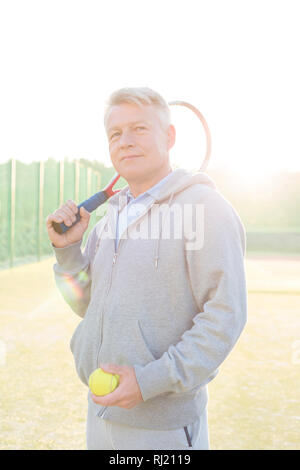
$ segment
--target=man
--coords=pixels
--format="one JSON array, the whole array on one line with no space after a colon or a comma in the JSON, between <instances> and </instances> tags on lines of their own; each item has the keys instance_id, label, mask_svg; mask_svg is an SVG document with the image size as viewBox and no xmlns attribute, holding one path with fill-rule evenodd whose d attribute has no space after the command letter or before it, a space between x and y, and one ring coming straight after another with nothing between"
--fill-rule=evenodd
<instances>
[{"instance_id":1,"label":"man","mask_svg":"<svg viewBox=\"0 0 300 470\"><path fill-rule=\"evenodd\" d=\"M76 329L70 344L79 378L87 386L89 375L98 367L120 376L120 384L112 393L98 398L88 391L87 449L209 449L207 417L207 384L218 374L218 369L237 341L245 325L247 316L247 301L244 264L245 232L239 217L231 205L216 189L214 182L202 172L192 174L182 169L172 170L169 159L169 152L175 141L175 129L171 123L168 105L159 94L148 88L120 89L111 95L105 115L105 124L112 163L117 172L128 181L128 186L108 200L107 213L90 232L83 254L81 250L82 237L88 226L90 215L84 208L80 209L81 220L63 235L53 231L52 222L63 222L70 227L78 210L74 201L69 200L47 218L47 228L57 261L54 268L56 282L65 299L76 313L83 318ZM183 229L178 237L178 228Z\"/></svg>"}]
</instances>

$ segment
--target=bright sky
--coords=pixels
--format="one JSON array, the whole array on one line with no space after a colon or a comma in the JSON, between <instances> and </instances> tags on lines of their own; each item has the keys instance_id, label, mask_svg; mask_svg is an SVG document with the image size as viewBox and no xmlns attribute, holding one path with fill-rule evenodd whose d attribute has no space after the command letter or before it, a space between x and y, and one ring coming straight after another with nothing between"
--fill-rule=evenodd
<instances>
[{"instance_id":1,"label":"bright sky","mask_svg":"<svg viewBox=\"0 0 300 470\"><path fill-rule=\"evenodd\" d=\"M97 159L110 166L110 160L102 119L105 102L111 92L125 86L148 86L162 94L167 101L182 100L192 103L204 114L211 132L212 148L210 168L225 168L242 172L246 175L277 169L300 170L300 141L299 137L300 81L299 56L300 32L297 0L206 0L127 0L94 1L90 0L20 0L7 0L0 3L0 58L2 71L0 78L0 163L12 157L25 161L68 158ZM188 168L199 168L205 149L204 135L200 123L190 110L180 107L172 107L173 122L177 130L177 143L171 153L172 161Z\"/></svg>"}]
</instances>

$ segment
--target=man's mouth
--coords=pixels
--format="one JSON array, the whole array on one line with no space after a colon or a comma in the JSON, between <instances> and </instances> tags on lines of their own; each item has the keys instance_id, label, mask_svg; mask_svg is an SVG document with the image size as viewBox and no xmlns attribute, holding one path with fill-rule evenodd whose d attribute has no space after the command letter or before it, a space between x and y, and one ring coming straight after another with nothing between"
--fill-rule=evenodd
<instances>
[{"instance_id":1,"label":"man's mouth","mask_svg":"<svg viewBox=\"0 0 300 470\"><path fill-rule=\"evenodd\" d=\"M137 158L143 156L141 155L127 155L122 157L121 156L121 161L126 160Z\"/></svg>"}]
</instances>

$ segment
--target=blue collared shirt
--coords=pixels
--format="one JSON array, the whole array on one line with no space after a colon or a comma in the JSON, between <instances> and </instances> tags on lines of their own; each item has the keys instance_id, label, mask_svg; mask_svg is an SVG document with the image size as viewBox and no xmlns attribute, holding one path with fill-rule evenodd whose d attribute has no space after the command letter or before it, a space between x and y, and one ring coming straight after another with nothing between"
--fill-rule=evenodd
<instances>
[{"instance_id":1,"label":"blue collared shirt","mask_svg":"<svg viewBox=\"0 0 300 470\"><path fill-rule=\"evenodd\" d=\"M129 188L126 193L127 199L127 204L117 216L116 227L116 232L115 249L117 249L120 237L132 222L138 218L142 211L150 206L155 200L155 198L161 188L166 182L172 174L172 170L168 175L163 178L157 183L146 191L135 198L133 196Z\"/></svg>"}]
</instances>

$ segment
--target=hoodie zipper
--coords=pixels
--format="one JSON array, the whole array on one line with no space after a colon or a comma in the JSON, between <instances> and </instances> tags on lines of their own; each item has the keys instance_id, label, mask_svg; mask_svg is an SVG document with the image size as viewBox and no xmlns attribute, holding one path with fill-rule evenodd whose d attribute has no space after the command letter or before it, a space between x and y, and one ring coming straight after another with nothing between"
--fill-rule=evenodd
<instances>
[{"instance_id":1,"label":"hoodie zipper","mask_svg":"<svg viewBox=\"0 0 300 470\"><path fill-rule=\"evenodd\" d=\"M115 251L113 255L112 266L109 283L106 293L105 298L107 299L109 292L111 288L112 281L113 269L116 263L117 258L120 247L120 243L121 244L123 239L121 237L118 244L117 249L115 247ZM104 303L101 318L102 318L101 329L101 336L100 343L97 355L97 366L98 368L99 355L102 343L103 333L103 323L104 311L106 303L105 301ZM136 222L151 210L151 209L154 204L154 201L145 212L142 212L139 217L132 222L126 229L127 230L132 224Z\"/></svg>"},{"instance_id":2,"label":"hoodie zipper","mask_svg":"<svg viewBox=\"0 0 300 470\"><path fill-rule=\"evenodd\" d=\"M97 358L97 366L98 368L99 360L99 356L102 344L103 338L103 324L104 312L106 304L106 300L103 305L102 313L101 318L101 333L100 344L98 349ZM106 292L105 299L107 299L109 292L111 288L112 281L113 269L116 263L117 255L119 253L115 252L114 253L113 258L112 267L110 275L110 278L107 290Z\"/></svg>"},{"instance_id":3,"label":"hoodie zipper","mask_svg":"<svg viewBox=\"0 0 300 470\"><path fill-rule=\"evenodd\" d=\"M110 278L108 286L106 293L105 298L107 300L111 287L112 283L112 279L114 267L116 263L117 258L120 245L123 239L121 238L119 241L117 248L114 253L113 256L111 273L110 274ZM103 341L103 330L104 316L104 312L106 304L106 301L105 301L103 305L101 319L101 334L100 343L98 348L97 357L96 367L98 367L101 348ZM132 223L136 222L151 210L152 207L154 203L152 203L146 212L144 212ZM105 412L107 408L107 406L105 407L99 412L98 417L102 417ZM133 224L130 224L127 228L128 230L128 227Z\"/></svg>"},{"instance_id":4,"label":"hoodie zipper","mask_svg":"<svg viewBox=\"0 0 300 470\"><path fill-rule=\"evenodd\" d=\"M114 253L113 257L111 274L110 275L110 279L108 287L106 294L106 299L108 295L111 287L112 281L113 269L116 263L116 261L118 254L120 245L123 239L121 238L120 237L119 242L117 248ZM152 209L153 205L155 205L156 201L155 201L150 204L150 205L147 209L147 210L141 213L138 218L135 219L132 223L127 226L126 230L144 216ZM97 357L97 364L98 364L100 349L101 349L103 334L103 318L104 310L106 303L104 303L102 311L101 336L100 345L98 350ZM156 253L155 258L155 267L157 270L158 262L158 256ZM173 200L174 193L171 196L170 200L169 198L169 205L172 198ZM122 232L121 237L123 234Z\"/></svg>"},{"instance_id":5,"label":"hoodie zipper","mask_svg":"<svg viewBox=\"0 0 300 470\"><path fill-rule=\"evenodd\" d=\"M104 302L102 311L101 320L101 335L100 342L97 354L97 366L98 368L99 361L99 357L103 340L103 326L104 320L103 322L104 315L104 311L106 303L107 302ZM112 267L111 271L109 284L107 289L105 298L107 299L111 286L112 282L113 269L116 262L117 254L117 252L114 252L113 259ZM107 408L107 406L106 406L98 413L98 417L101 418L105 412Z\"/></svg>"},{"instance_id":6,"label":"hoodie zipper","mask_svg":"<svg viewBox=\"0 0 300 470\"><path fill-rule=\"evenodd\" d=\"M105 407L100 411L99 410L98 417L101 418L102 417L107 408L107 406Z\"/></svg>"}]
</instances>

